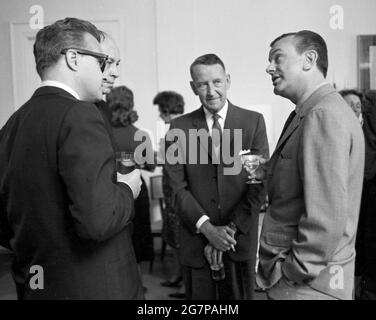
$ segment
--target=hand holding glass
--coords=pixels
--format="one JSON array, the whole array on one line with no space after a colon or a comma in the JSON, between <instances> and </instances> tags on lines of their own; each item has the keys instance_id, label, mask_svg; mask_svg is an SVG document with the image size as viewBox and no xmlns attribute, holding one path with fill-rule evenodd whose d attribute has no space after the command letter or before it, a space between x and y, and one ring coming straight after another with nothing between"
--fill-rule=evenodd
<instances>
[{"instance_id":1,"label":"hand holding glass","mask_svg":"<svg viewBox=\"0 0 376 320\"><path fill-rule=\"evenodd\" d=\"M133 153L121 152L116 152L116 168L118 172L122 174L126 174L131 172L136 168L136 164L134 160L134 156Z\"/></svg>"},{"instance_id":2,"label":"hand holding glass","mask_svg":"<svg viewBox=\"0 0 376 320\"><path fill-rule=\"evenodd\" d=\"M247 172L251 175L256 171L260 164L260 160L261 156L259 155L241 155L242 162L243 166ZM255 177L253 177L249 176L250 180L245 183L250 184L258 184L262 182L260 181L255 179Z\"/></svg>"}]
</instances>

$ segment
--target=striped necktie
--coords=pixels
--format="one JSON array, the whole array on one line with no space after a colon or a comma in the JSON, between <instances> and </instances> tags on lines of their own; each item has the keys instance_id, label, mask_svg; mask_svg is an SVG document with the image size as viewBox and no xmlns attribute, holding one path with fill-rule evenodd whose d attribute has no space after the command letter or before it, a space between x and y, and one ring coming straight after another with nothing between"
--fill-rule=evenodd
<instances>
[{"instance_id":1,"label":"striped necktie","mask_svg":"<svg viewBox=\"0 0 376 320\"><path fill-rule=\"evenodd\" d=\"M216 113L213 114L213 119L214 121L212 127L212 140L215 147L216 147L220 146L222 138L222 130L218 120L219 120L220 116Z\"/></svg>"}]
</instances>

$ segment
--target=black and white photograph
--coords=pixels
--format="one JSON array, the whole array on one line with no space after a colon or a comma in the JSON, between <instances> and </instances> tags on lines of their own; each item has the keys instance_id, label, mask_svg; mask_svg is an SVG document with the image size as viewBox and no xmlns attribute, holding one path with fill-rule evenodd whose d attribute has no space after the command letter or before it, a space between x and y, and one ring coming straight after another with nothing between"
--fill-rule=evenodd
<instances>
[{"instance_id":1,"label":"black and white photograph","mask_svg":"<svg viewBox=\"0 0 376 320\"><path fill-rule=\"evenodd\" d=\"M376 300L376 0L63 0L0 0L0 301L23 300L114 300L133 301L134 316L174 317L178 315L240 315L244 300Z\"/></svg>"}]
</instances>

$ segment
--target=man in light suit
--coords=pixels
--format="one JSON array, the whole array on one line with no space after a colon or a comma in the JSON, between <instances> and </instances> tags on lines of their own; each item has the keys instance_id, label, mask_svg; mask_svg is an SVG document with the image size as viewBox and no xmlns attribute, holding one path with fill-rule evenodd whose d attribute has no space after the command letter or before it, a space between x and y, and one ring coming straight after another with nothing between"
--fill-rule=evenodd
<instances>
[{"instance_id":1,"label":"man in light suit","mask_svg":"<svg viewBox=\"0 0 376 320\"><path fill-rule=\"evenodd\" d=\"M282 35L271 43L267 73L271 75L275 93L292 101L296 106L286 123L274 152L268 164L268 190L270 205L264 219L260 242L259 263L257 282L259 286L267 289L269 299L352 299L354 280L355 239L360 205L364 164L364 142L361 126L353 112L332 86L325 82L328 66L326 45L322 37L312 31L301 31Z\"/></svg>"},{"instance_id":2,"label":"man in light suit","mask_svg":"<svg viewBox=\"0 0 376 320\"><path fill-rule=\"evenodd\" d=\"M181 262L184 267L184 277L188 299L251 299L253 295L253 287L255 279L255 265L257 245L258 219L260 208L265 197L264 184L246 184L247 174L244 170L231 174L226 174L226 169L235 163L224 162L220 154L224 155L224 150L232 150L232 156L237 155L240 149L249 149L254 153L268 157L268 145L264 120L261 114L234 106L227 99L227 91L230 85L230 78L221 59L212 53L197 58L191 65L191 86L193 91L199 98L202 104L199 109L173 120L168 134L178 129L188 139L179 139L175 142L182 151L182 161L175 164L169 163L168 158L165 168L181 220L180 229L180 252ZM217 282L212 279L209 265L222 265L222 256L225 272L225 279ZM208 145L204 138L197 141L189 141L189 130L201 130L211 137ZM239 129L241 136L234 139L235 129ZM237 142L242 142L239 149L234 148ZM221 137L223 132L222 144L216 138ZM202 161L202 154L209 162ZM231 134L226 139L226 132ZM191 161L193 156L197 162ZM234 251L228 251L233 246ZM193 150L198 150L195 155Z\"/></svg>"},{"instance_id":3,"label":"man in light suit","mask_svg":"<svg viewBox=\"0 0 376 320\"><path fill-rule=\"evenodd\" d=\"M43 28L37 33L34 48L37 71L43 82L30 99L14 113L0 132L0 244L12 250L15 256L12 271L19 299L142 299L143 295L130 233L130 227L133 216L133 199L139 195L141 183L138 169L127 175L117 174L118 182L111 180L116 170L112 146L101 115L93 103L102 97L102 74L108 57L100 51L100 34L94 25L86 21L67 17ZM31 280L37 276L38 281Z\"/></svg>"}]
</instances>

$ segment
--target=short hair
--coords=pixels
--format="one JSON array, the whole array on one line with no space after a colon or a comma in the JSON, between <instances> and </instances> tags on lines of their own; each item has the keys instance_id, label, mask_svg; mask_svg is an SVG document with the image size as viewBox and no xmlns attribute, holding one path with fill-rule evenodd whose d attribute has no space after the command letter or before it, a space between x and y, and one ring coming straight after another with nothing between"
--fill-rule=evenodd
<instances>
[{"instance_id":1,"label":"short hair","mask_svg":"<svg viewBox=\"0 0 376 320\"><path fill-rule=\"evenodd\" d=\"M87 33L91 35L99 42L100 40L100 34L97 28L91 23L87 21L75 18L67 17L43 28L37 32L35 43L34 42L33 51L35 59L37 72L41 79L46 69L55 64L61 56L61 51L66 48L73 47L81 47L85 45L84 40L84 35Z\"/></svg>"},{"instance_id":2,"label":"short hair","mask_svg":"<svg viewBox=\"0 0 376 320\"><path fill-rule=\"evenodd\" d=\"M306 51L310 50L314 50L318 53L317 66L326 79L328 68L328 52L326 43L324 39L318 34L312 31L306 30L301 31L292 33L287 33L280 36L271 42L270 47L272 47L275 43L284 38L291 36L293 36L295 40L295 48L298 53L301 54Z\"/></svg>"},{"instance_id":3,"label":"short hair","mask_svg":"<svg viewBox=\"0 0 376 320\"><path fill-rule=\"evenodd\" d=\"M138 116L137 111L133 110L134 106L134 96L132 90L125 86L119 86L111 89L111 90L106 96L106 101L112 113L112 126L117 127L125 127L132 124L138 120Z\"/></svg>"},{"instance_id":4,"label":"short hair","mask_svg":"<svg viewBox=\"0 0 376 320\"><path fill-rule=\"evenodd\" d=\"M184 112L184 105L185 105L183 97L179 93L172 91L162 91L156 95L153 101L153 104L159 106L159 110L161 113L168 114L183 114Z\"/></svg>"},{"instance_id":5,"label":"short hair","mask_svg":"<svg viewBox=\"0 0 376 320\"><path fill-rule=\"evenodd\" d=\"M199 65L213 65L217 64L221 65L224 71L225 71L225 66L222 60L215 54L209 53L211 54L206 54L199 57L194 60L190 67L190 72L192 79L193 77L193 70L194 66Z\"/></svg>"}]
</instances>

